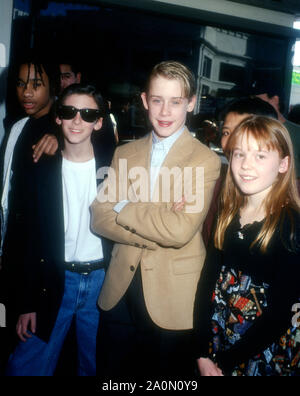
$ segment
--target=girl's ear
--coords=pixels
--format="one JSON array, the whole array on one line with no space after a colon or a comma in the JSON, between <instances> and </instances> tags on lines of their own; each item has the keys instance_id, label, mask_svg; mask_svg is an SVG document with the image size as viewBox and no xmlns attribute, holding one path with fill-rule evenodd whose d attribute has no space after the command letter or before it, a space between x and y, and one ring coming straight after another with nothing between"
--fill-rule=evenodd
<instances>
[{"instance_id":1,"label":"girl's ear","mask_svg":"<svg viewBox=\"0 0 300 396\"><path fill-rule=\"evenodd\" d=\"M56 117L56 123L59 125L63 124L62 123L61 119L58 117Z\"/></svg>"},{"instance_id":2,"label":"girl's ear","mask_svg":"<svg viewBox=\"0 0 300 396\"><path fill-rule=\"evenodd\" d=\"M101 129L102 127L103 122L103 118L99 118L96 122L94 126L94 130L97 131Z\"/></svg>"},{"instance_id":3,"label":"girl's ear","mask_svg":"<svg viewBox=\"0 0 300 396\"><path fill-rule=\"evenodd\" d=\"M283 158L280 163L279 168L279 173L286 173L289 167L289 156L287 156Z\"/></svg>"},{"instance_id":4,"label":"girl's ear","mask_svg":"<svg viewBox=\"0 0 300 396\"><path fill-rule=\"evenodd\" d=\"M144 92L141 94L141 98L144 106L147 111L149 109L147 100L147 96L146 92Z\"/></svg>"}]
</instances>

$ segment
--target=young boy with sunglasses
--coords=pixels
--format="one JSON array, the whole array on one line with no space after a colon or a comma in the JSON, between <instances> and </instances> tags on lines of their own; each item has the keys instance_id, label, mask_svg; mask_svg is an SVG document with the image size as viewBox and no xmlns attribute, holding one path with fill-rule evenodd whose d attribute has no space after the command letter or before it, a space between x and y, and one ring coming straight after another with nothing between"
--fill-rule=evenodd
<instances>
[{"instance_id":1,"label":"young boy with sunglasses","mask_svg":"<svg viewBox=\"0 0 300 396\"><path fill-rule=\"evenodd\" d=\"M141 96L154 130L148 136L117 148L112 164L112 169L92 206L93 216L93 229L98 233L116 242L99 300L103 312L99 335L99 374L106 378L159 378L166 379L170 376L177 378L192 377L194 364L190 348L193 324L193 308L196 288L205 256L205 249L201 235L201 230L211 199L215 182L218 178L220 165L218 157L205 146L191 136L185 125L187 113L193 111L196 100L196 82L192 72L180 62L168 61L155 66L150 76L146 90Z\"/></svg>"},{"instance_id":2,"label":"young boy with sunglasses","mask_svg":"<svg viewBox=\"0 0 300 396\"><path fill-rule=\"evenodd\" d=\"M90 216L89 207L97 193L97 169L109 166L114 149L101 144L101 132L103 112L103 99L93 86L74 84L64 90L57 102L56 123L60 126L63 136L63 150L52 157L43 157L35 166L27 181L31 197L26 201L27 209L26 225L28 234L25 259L23 263L22 286L19 298L19 319L17 325L17 333L21 341L9 360L6 373L10 376L50 376L54 373L63 343L73 319L75 319L78 350L78 376L93 376L96 372L96 337L99 320L99 312L96 303L104 278L104 270L106 262L110 256L111 246L110 242L93 234L90 229Z\"/></svg>"}]
</instances>

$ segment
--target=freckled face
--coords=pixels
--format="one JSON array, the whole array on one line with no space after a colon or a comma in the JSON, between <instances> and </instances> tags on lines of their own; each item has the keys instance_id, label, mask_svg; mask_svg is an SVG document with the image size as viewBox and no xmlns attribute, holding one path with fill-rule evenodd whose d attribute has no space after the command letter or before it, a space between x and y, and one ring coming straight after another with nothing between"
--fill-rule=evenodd
<instances>
[{"instance_id":1,"label":"freckled face","mask_svg":"<svg viewBox=\"0 0 300 396\"><path fill-rule=\"evenodd\" d=\"M234 180L240 189L245 195L252 196L259 196L262 200L266 197L272 186L277 179L279 173L284 173L288 170L289 162L288 157L281 159L277 150L269 150L265 147L260 147L254 137L243 135L239 137L239 138L233 152L231 164L231 168Z\"/></svg>"},{"instance_id":2,"label":"freckled face","mask_svg":"<svg viewBox=\"0 0 300 396\"><path fill-rule=\"evenodd\" d=\"M187 113L193 111L195 104L196 98L194 97L190 100L184 96L181 82L175 79L169 79L159 76L152 79L148 93L142 93L142 98L144 106L148 111L149 119L157 136L162 139L171 136L179 130L185 125Z\"/></svg>"}]
</instances>

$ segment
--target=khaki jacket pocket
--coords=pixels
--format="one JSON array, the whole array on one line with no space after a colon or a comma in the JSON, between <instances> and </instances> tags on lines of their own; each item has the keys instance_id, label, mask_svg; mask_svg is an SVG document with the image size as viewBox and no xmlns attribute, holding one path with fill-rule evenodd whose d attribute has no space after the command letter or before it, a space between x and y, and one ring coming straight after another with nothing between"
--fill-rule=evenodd
<instances>
[{"instance_id":1,"label":"khaki jacket pocket","mask_svg":"<svg viewBox=\"0 0 300 396\"><path fill-rule=\"evenodd\" d=\"M172 263L172 269L174 274L177 275L182 275L196 272L200 272L203 265L204 257L200 255L196 256L194 256L182 257L174 259Z\"/></svg>"}]
</instances>

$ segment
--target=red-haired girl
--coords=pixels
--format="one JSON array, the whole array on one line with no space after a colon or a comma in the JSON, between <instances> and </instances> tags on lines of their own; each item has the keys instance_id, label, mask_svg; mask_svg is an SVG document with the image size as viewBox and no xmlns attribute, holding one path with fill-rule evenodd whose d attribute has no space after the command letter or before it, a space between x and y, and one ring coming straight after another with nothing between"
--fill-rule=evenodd
<instances>
[{"instance_id":1,"label":"red-haired girl","mask_svg":"<svg viewBox=\"0 0 300 396\"><path fill-rule=\"evenodd\" d=\"M228 148L230 152L230 166L228 171L222 196L222 206L218 220L213 243L208 253L197 291L194 316L198 365L201 376L241 375L246 376L300 375L300 331L293 311L300 297L300 223L299 211L300 203L296 187L292 144L287 130L278 121L265 117L253 116L243 121L230 137Z\"/></svg>"}]
</instances>

